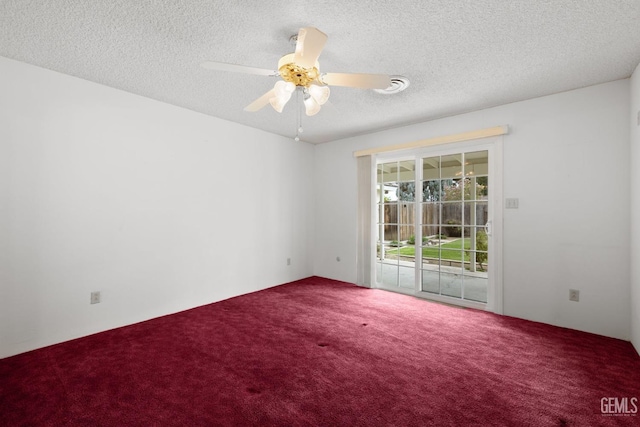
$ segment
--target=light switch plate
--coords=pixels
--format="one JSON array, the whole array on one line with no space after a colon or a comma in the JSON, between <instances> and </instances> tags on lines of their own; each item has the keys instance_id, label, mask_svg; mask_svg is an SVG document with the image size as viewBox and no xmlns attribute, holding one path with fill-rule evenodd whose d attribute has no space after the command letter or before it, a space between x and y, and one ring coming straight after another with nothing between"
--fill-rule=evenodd
<instances>
[{"instance_id":1,"label":"light switch plate","mask_svg":"<svg viewBox=\"0 0 640 427\"><path fill-rule=\"evenodd\" d=\"M101 296L99 291L93 291L95 292L91 292L90 303L92 304L96 304L101 302Z\"/></svg>"},{"instance_id":2,"label":"light switch plate","mask_svg":"<svg viewBox=\"0 0 640 427\"><path fill-rule=\"evenodd\" d=\"M518 209L519 205L519 199L517 198L506 198L505 201L505 208L508 209Z\"/></svg>"}]
</instances>

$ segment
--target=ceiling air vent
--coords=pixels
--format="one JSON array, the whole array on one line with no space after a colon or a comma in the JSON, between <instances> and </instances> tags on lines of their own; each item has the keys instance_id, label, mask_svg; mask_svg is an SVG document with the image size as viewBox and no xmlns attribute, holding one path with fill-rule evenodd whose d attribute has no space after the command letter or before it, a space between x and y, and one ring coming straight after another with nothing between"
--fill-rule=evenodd
<instances>
[{"instance_id":1,"label":"ceiling air vent","mask_svg":"<svg viewBox=\"0 0 640 427\"><path fill-rule=\"evenodd\" d=\"M404 90L410 85L409 79L403 76L393 75L390 76L391 84L388 88L384 89L373 89L377 92L383 94L395 94L400 92Z\"/></svg>"}]
</instances>

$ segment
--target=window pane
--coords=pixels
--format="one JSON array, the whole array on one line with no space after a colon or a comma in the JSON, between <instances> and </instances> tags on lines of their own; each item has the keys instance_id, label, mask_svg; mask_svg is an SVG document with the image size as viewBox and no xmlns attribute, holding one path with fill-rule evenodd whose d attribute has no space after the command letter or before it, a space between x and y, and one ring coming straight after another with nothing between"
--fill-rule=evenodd
<instances>
[{"instance_id":1,"label":"window pane","mask_svg":"<svg viewBox=\"0 0 640 427\"><path fill-rule=\"evenodd\" d=\"M470 240L469 240L471 236L475 231L475 227L464 226L466 227L462 227L462 236L465 240L464 241L464 249L470 249Z\"/></svg>"},{"instance_id":2,"label":"window pane","mask_svg":"<svg viewBox=\"0 0 640 427\"><path fill-rule=\"evenodd\" d=\"M489 204L486 202L475 202L473 203L469 203L467 207L465 207L465 219L464 224L475 225L482 227L486 224L489 219ZM475 209L475 221L471 214Z\"/></svg>"},{"instance_id":3,"label":"window pane","mask_svg":"<svg viewBox=\"0 0 640 427\"><path fill-rule=\"evenodd\" d=\"M462 179L444 179L441 184L442 188L442 201L458 201L462 200L464 184Z\"/></svg>"},{"instance_id":4,"label":"window pane","mask_svg":"<svg viewBox=\"0 0 640 427\"><path fill-rule=\"evenodd\" d=\"M469 257L471 261L467 269L464 274L464 299L486 303L487 301L487 296L488 274L486 270L487 264L487 252L478 250L476 251L469 251ZM480 236L481 231L478 231L477 238L477 242L479 245L482 240ZM475 266L471 264L475 259Z\"/></svg>"},{"instance_id":5,"label":"window pane","mask_svg":"<svg viewBox=\"0 0 640 427\"><path fill-rule=\"evenodd\" d=\"M453 221L448 221L447 223L454 225L443 225L441 228L441 234L444 235L448 239L458 239L462 237L462 227Z\"/></svg>"},{"instance_id":6,"label":"window pane","mask_svg":"<svg viewBox=\"0 0 640 427\"><path fill-rule=\"evenodd\" d=\"M441 180L429 180L427 181L423 181L423 190L422 201L429 202L436 202L442 200L441 187Z\"/></svg>"},{"instance_id":7,"label":"window pane","mask_svg":"<svg viewBox=\"0 0 640 427\"><path fill-rule=\"evenodd\" d=\"M440 279L440 275L438 267L432 268L422 269L422 291L427 292L438 294L440 293L440 285L439 281Z\"/></svg>"},{"instance_id":8,"label":"window pane","mask_svg":"<svg viewBox=\"0 0 640 427\"><path fill-rule=\"evenodd\" d=\"M399 182L397 190L397 197L399 201L404 202L411 202L415 201L415 182Z\"/></svg>"},{"instance_id":9,"label":"window pane","mask_svg":"<svg viewBox=\"0 0 640 427\"><path fill-rule=\"evenodd\" d=\"M463 204L459 202L454 202L450 203L442 203L442 216L441 220L443 225L458 225L462 224ZM458 238L459 236L453 236Z\"/></svg>"},{"instance_id":10,"label":"window pane","mask_svg":"<svg viewBox=\"0 0 640 427\"><path fill-rule=\"evenodd\" d=\"M438 265L440 264L439 260L441 255L440 246L431 244L430 245L428 240L422 248L422 256L423 264L431 264Z\"/></svg>"},{"instance_id":11,"label":"window pane","mask_svg":"<svg viewBox=\"0 0 640 427\"><path fill-rule=\"evenodd\" d=\"M462 270L461 268L457 269L452 268L445 271L441 271L440 276L440 286L442 295L460 298L462 297L462 280L463 282Z\"/></svg>"},{"instance_id":12,"label":"window pane","mask_svg":"<svg viewBox=\"0 0 640 427\"><path fill-rule=\"evenodd\" d=\"M406 225L403 225L399 226L400 231L400 235L398 239L397 240L405 242L411 238L413 236L415 236L415 227L411 225L412 226Z\"/></svg>"},{"instance_id":13,"label":"window pane","mask_svg":"<svg viewBox=\"0 0 640 427\"><path fill-rule=\"evenodd\" d=\"M464 188L463 195L464 193L464 200L467 201L477 200L479 195L478 192L479 188L478 187L476 177L466 178L462 181Z\"/></svg>"},{"instance_id":14,"label":"window pane","mask_svg":"<svg viewBox=\"0 0 640 427\"><path fill-rule=\"evenodd\" d=\"M423 158L423 180L436 180L440 179L440 156L435 156L437 157Z\"/></svg>"},{"instance_id":15,"label":"window pane","mask_svg":"<svg viewBox=\"0 0 640 427\"><path fill-rule=\"evenodd\" d=\"M411 160L412 161L403 161L398 163L398 183L397 196L399 201L413 202L416 200L415 187L415 161Z\"/></svg>"},{"instance_id":16,"label":"window pane","mask_svg":"<svg viewBox=\"0 0 640 427\"><path fill-rule=\"evenodd\" d=\"M399 266L399 287L407 289L415 289L415 271L413 267Z\"/></svg>"},{"instance_id":17,"label":"window pane","mask_svg":"<svg viewBox=\"0 0 640 427\"><path fill-rule=\"evenodd\" d=\"M423 245L432 245L440 242L434 241L439 238L440 234L440 230L439 226L435 225L426 225L422 227ZM433 240L430 244L429 240Z\"/></svg>"},{"instance_id":18,"label":"window pane","mask_svg":"<svg viewBox=\"0 0 640 427\"><path fill-rule=\"evenodd\" d=\"M398 267L399 266L385 263L382 263L381 268L382 284L389 286L394 286L394 287L398 285Z\"/></svg>"},{"instance_id":19,"label":"window pane","mask_svg":"<svg viewBox=\"0 0 640 427\"><path fill-rule=\"evenodd\" d=\"M467 273L464 277L464 299L486 303L487 301L487 285L488 279L485 277L479 276L472 273Z\"/></svg>"},{"instance_id":20,"label":"window pane","mask_svg":"<svg viewBox=\"0 0 640 427\"><path fill-rule=\"evenodd\" d=\"M489 180L487 176L478 176L477 179L478 191L479 195L478 199L481 200L488 200L489 190Z\"/></svg>"},{"instance_id":21,"label":"window pane","mask_svg":"<svg viewBox=\"0 0 640 427\"><path fill-rule=\"evenodd\" d=\"M382 182L386 184L391 183L396 183L398 179L397 172L397 162L387 163L381 164L382 176Z\"/></svg>"},{"instance_id":22,"label":"window pane","mask_svg":"<svg viewBox=\"0 0 640 427\"><path fill-rule=\"evenodd\" d=\"M476 250L478 251L469 251L467 252L469 259L469 265L467 265L467 270L471 272L480 273L487 273L487 265L488 253L485 251ZM471 263L475 256L475 266L473 268Z\"/></svg>"},{"instance_id":23,"label":"window pane","mask_svg":"<svg viewBox=\"0 0 640 427\"><path fill-rule=\"evenodd\" d=\"M438 256L439 252L436 251L435 253L427 251L426 253L424 249L428 249L427 248L423 248L423 257L422 259L423 267L427 265L432 265L436 267L440 265L439 257Z\"/></svg>"},{"instance_id":24,"label":"window pane","mask_svg":"<svg viewBox=\"0 0 640 427\"><path fill-rule=\"evenodd\" d=\"M388 224L396 224L398 221L398 203L385 203L383 206L383 223Z\"/></svg>"},{"instance_id":25,"label":"window pane","mask_svg":"<svg viewBox=\"0 0 640 427\"><path fill-rule=\"evenodd\" d=\"M398 223L403 224L413 224L415 219L415 203L402 202L398 204L399 214Z\"/></svg>"},{"instance_id":26,"label":"window pane","mask_svg":"<svg viewBox=\"0 0 640 427\"><path fill-rule=\"evenodd\" d=\"M462 154L453 154L455 155L442 156L441 158L440 169L441 173L440 178L443 179L447 178L450 179L458 179L462 178L463 174L462 166L463 166Z\"/></svg>"},{"instance_id":27,"label":"window pane","mask_svg":"<svg viewBox=\"0 0 640 427\"><path fill-rule=\"evenodd\" d=\"M426 247L440 248L442 244L447 242L444 235L440 234L438 228L434 233L427 235L423 233L423 245Z\"/></svg>"},{"instance_id":28,"label":"window pane","mask_svg":"<svg viewBox=\"0 0 640 427\"><path fill-rule=\"evenodd\" d=\"M439 225L441 221L441 203L422 203L422 217L421 224L432 225Z\"/></svg>"},{"instance_id":29,"label":"window pane","mask_svg":"<svg viewBox=\"0 0 640 427\"><path fill-rule=\"evenodd\" d=\"M464 252L459 249L450 249L442 248L440 252L441 256L441 265L445 266L462 268L462 263L464 259Z\"/></svg>"},{"instance_id":30,"label":"window pane","mask_svg":"<svg viewBox=\"0 0 640 427\"><path fill-rule=\"evenodd\" d=\"M484 175L484 176L488 175L488 151L484 150L484 151L473 152L465 153L464 158L465 162L464 167L465 176L467 177Z\"/></svg>"},{"instance_id":31,"label":"window pane","mask_svg":"<svg viewBox=\"0 0 640 427\"><path fill-rule=\"evenodd\" d=\"M394 203L398 201L397 192L397 183L384 183L382 189L382 203Z\"/></svg>"},{"instance_id":32,"label":"window pane","mask_svg":"<svg viewBox=\"0 0 640 427\"><path fill-rule=\"evenodd\" d=\"M384 235L383 240L389 242L387 241L397 240L398 238L398 228L397 224L388 224L384 225Z\"/></svg>"},{"instance_id":33,"label":"window pane","mask_svg":"<svg viewBox=\"0 0 640 427\"><path fill-rule=\"evenodd\" d=\"M415 180L415 160L408 160L406 161L402 161L398 163L398 181L410 182Z\"/></svg>"}]
</instances>

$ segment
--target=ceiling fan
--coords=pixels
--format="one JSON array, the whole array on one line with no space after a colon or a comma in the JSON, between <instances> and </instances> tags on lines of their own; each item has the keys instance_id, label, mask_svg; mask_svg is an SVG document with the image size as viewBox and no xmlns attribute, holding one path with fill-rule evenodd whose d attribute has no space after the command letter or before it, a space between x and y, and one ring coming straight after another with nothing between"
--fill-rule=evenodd
<instances>
[{"instance_id":1,"label":"ceiling fan","mask_svg":"<svg viewBox=\"0 0 640 427\"><path fill-rule=\"evenodd\" d=\"M391 84L390 76L381 74L343 73L320 73L318 59L327 40L327 35L313 27L300 28L297 36L291 37L296 39L295 52L283 56L279 61L277 70L272 70L232 64L209 61L204 62L200 65L207 69L276 77L280 77L272 89L247 106L244 110L250 112L255 112L270 103L277 112L281 112L291 97L296 88L301 88L304 94L304 102L306 115L311 116L317 114L328 99L330 94L329 85L370 89L387 89Z\"/></svg>"}]
</instances>

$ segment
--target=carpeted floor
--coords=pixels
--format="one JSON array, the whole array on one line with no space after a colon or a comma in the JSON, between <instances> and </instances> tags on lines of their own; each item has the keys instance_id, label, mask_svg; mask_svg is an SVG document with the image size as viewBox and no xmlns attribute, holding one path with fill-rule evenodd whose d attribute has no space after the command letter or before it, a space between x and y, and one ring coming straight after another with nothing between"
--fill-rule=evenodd
<instances>
[{"instance_id":1,"label":"carpeted floor","mask_svg":"<svg viewBox=\"0 0 640 427\"><path fill-rule=\"evenodd\" d=\"M348 284L315 277L0 360L0 426L212 426L216 425L305 426L467 426L553 426L640 425L640 414L602 414L602 398L640 398L640 358L629 342L472 310L450 307L384 291L364 289Z\"/></svg>"}]
</instances>

